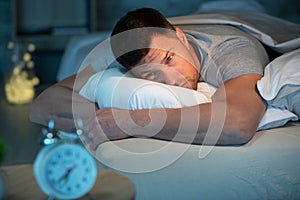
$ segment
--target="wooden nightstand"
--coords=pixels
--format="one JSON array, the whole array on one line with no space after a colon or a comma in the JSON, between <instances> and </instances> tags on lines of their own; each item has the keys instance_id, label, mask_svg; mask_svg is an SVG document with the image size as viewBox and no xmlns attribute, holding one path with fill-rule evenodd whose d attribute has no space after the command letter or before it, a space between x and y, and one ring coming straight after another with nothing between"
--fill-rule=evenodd
<instances>
[{"instance_id":1,"label":"wooden nightstand","mask_svg":"<svg viewBox=\"0 0 300 200\"><path fill-rule=\"evenodd\" d=\"M48 198L40 189L37 184L33 175L33 170L32 165L15 165L2 167L0 169L4 177L7 188L6 193L5 200L26 199L39 199L43 200ZM135 188L133 183L127 178L114 172L102 169L99 169L98 174L97 180L93 188L90 192L91 197L95 200L99 199L104 200L108 199L111 200L133 200L135 196ZM86 195L79 200L87 200L89 199Z\"/></svg>"}]
</instances>

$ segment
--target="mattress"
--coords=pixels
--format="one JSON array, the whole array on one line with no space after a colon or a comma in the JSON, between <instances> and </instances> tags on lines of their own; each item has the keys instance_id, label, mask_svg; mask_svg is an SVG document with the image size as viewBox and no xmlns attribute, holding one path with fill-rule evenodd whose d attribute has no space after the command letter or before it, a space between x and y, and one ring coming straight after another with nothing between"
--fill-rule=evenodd
<instances>
[{"instance_id":1,"label":"mattress","mask_svg":"<svg viewBox=\"0 0 300 200\"><path fill-rule=\"evenodd\" d=\"M300 121L288 123L286 126L257 132L250 142L245 145L239 146L207 146L186 144L146 138L133 138L122 140L106 142L100 145L94 153L94 156L99 160L102 167L111 170L115 171L126 176L132 180L136 187L136 199L232 199L300 199Z\"/></svg>"}]
</instances>

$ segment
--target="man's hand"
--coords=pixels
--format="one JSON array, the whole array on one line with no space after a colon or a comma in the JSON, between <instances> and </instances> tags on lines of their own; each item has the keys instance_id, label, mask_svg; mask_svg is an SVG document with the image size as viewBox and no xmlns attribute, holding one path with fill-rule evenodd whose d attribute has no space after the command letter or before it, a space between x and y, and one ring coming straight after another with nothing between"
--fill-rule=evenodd
<instances>
[{"instance_id":1,"label":"man's hand","mask_svg":"<svg viewBox=\"0 0 300 200\"><path fill-rule=\"evenodd\" d=\"M96 115L89 119L84 122L84 127L88 128L87 129L87 135L83 139L89 149L94 150L102 143L108 141L122 139L130 137L130 133L126 134L127 130L121 130L118 125L117 123L126 124L128 120L128 111L126 110L114 109L101 109L96 111Z\"/></svg>"}]
</instances>

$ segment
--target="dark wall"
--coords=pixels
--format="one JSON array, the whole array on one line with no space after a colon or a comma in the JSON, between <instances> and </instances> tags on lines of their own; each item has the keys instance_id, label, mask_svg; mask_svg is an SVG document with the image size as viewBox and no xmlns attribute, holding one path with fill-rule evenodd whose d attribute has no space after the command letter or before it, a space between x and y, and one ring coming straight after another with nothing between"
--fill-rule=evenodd
<instances>
[{"instance_id":1,"label":"dark wall","mask_svg":"<svg viewBox=\"0 0 300 200\"><path fill-rule=\"evenodd\" d=\"M300 0L257 0L265 9L267 12L268 13L274 16L280 17L280 18L284 19L300 24Z\"/></svg>"},{"instance_id":2,"label":"dark wall","mask_svg":"<svg viewBox=\"0 0 300 200\"><path fill-rule=\"evenodd\" d=\"M0 3L0 52L0 75L2 75L10 68L10 64L9 59L6 59L10 56L6 49L6 43L13 38L13 24L12 5L12 1L8 0L1 0Z\"/></svg>"},{"instance_id":3,"label":"dark wall","mask_svg":"<svg viewBox=\"0 0 300 200\"><path fill-rule=\"evenodd\" d=\"M7 49L7 45L9 41L15 41L16 22L14 18L14 1L10 0L0 0L0 62L0 78L3 79L7 74L11 72L13 65L11 61L12 51ZM35 70L42 83L51 83L56 81L56 75L62 55L63 55L64 46L59 44L59 48L48 48L49 44L46 43L54 43L51 41L49 42L40 42L36 47L36 51L32 53L32 59L35 63ZM63 44L67 44L68 39L66 38ZM29 39L22 43L27 43L31 41Z\"/></svg>"}]
</instances>

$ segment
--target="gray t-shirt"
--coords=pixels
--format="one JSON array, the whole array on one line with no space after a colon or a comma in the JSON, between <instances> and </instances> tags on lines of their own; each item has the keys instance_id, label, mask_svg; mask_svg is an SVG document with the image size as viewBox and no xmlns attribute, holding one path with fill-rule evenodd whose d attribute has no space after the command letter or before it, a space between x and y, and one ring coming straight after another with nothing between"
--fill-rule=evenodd
<instances>
[{"instance_id":1,"label":"gray t-shirt","mask_svg":"<svg viewBox=\"0 0 300 200\"><path fill-rule=\"evenodd\" d=\"M258 74L263 75L263 71L269 60L266 51L257 39L246 33L234 27L226 25L187 25L181 27L186 34L189 41L196 50L200 59L201 66L200 71L201 76L200 81L204 81L209 83L216 87L218 87L229 80L244 74Z\"/></svg>"}]
</instances>

